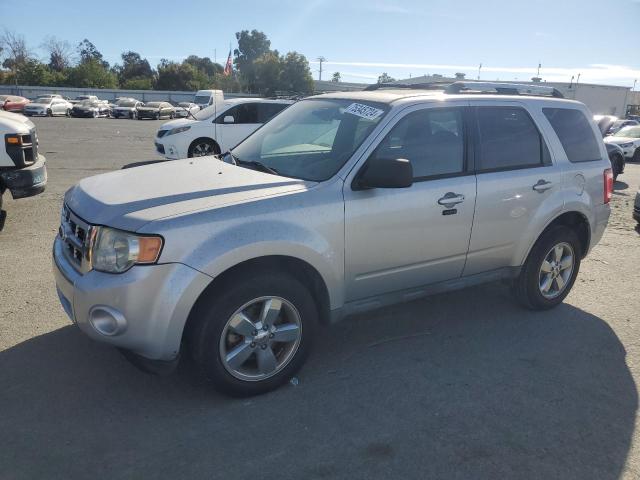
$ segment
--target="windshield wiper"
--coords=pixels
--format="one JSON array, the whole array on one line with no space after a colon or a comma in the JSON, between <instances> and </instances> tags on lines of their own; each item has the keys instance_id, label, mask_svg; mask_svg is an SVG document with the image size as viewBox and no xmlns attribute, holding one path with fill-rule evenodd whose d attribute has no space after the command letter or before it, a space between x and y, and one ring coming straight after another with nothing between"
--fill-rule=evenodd
<instances>
[{"instance_id":1,"label":"windshield wiper","mask_svg":"<svg viewBox=\"0 0 640 480\"><path fill-rule=\"evenodd\" d=\"M277 170L262 163L258 161L250 161L242 160L238 158L229 150L223 154L222 157L229 156L232 164L239 166L246 166L256 170L275 175L280 175Z\"/></svg>"}]
</instances>

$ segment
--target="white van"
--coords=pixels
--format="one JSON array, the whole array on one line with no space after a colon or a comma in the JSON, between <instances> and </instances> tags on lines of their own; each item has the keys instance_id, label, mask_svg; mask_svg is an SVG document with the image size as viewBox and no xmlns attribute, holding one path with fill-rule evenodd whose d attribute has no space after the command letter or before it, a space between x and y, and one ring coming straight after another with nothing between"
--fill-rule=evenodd
<instances>
[{"instance_id":1,"label":"white van","mask_svg":"<svg viewBox=\"0 0 640 480\"><path fill-rule=\"evenodd\" d=\"M195 113L192 118L187 118L169 121L161 126L156 135L155 146L158 153L169 159L177 159L211 155L223 153L235 146L278 113L294 102L287 100L275 100L259 98L244 98L228 100L208 107Z\"/></svg>"},{"instance_id":2,"label":"white van","mask_svg":"<svg viewBox=\"0 0 640 480\"><path fill-rule=\"evenodd\" d=\"M224 95L222 90L200 90L196 92L193 103L197 104L201 109L205 108L209 106L213 105L214 101L221 103L224 99Z\"/></svg>"}]
</instances>

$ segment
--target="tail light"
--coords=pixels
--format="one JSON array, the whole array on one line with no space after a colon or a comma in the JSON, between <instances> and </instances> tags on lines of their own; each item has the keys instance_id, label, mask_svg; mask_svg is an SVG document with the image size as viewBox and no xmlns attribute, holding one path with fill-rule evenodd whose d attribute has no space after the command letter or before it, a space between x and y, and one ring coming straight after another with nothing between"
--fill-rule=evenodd
<instances>
[{"instance_id":1,"label":"tail light","mask_svg":"<svg viewBox=\"0 0 640 480\"><path fill-rule=\"evenodd\" d=\"M604 203L607 204L609 203L612 197L613 193L613 189L614 182L612 170L613 169L609 168L604 170L603 174L604 182Z\"/></svg>"}]
</instances>

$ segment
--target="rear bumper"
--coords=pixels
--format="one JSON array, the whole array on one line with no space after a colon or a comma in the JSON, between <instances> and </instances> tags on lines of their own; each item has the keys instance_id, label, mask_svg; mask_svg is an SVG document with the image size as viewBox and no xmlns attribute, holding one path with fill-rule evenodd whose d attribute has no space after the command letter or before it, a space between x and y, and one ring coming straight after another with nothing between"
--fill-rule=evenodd
<instances>
[{"instance_id":1,"label":"rear bumper","mask_svg":"<svg viewBox=\"0 0 640 480\"><path fill-rule=\"evenodd\" d=\"M603 235L609 220L611 210L609 204L603 204L596 207L595 212L595 223L592 230L591 235L591 239L589 249L590 251L600 241Z\"/></svg>"},{"instance_id":2,"label":"rear bumper","mask_svg":"<svg viewBox=\"0 0 640 480\"><path fill-rule=\"evenodd\" d=\"M11 193L14 199L29 197L42 193L45 189L47 180L46 160L44 156L39 156L37 162L30 166L25 168L0 171L0 187L8 189Z\"/></svg>"}]
</instances>

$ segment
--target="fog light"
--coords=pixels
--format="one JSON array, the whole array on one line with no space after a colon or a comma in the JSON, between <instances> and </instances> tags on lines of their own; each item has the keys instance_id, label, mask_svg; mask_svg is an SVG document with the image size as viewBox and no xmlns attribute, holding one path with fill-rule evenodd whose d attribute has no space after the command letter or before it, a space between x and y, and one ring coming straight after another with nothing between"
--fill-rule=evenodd
<instances>
[{"instance_id":1,"label":"fog light","mask_svg":"<svg viewBox=\"0 0 640 480\"><path fill-rule=\"evenodd\" d=\"M118 311L110 307L104 306L94 306L89 313L89 322L96 331L102 335L109 336L119 335L125 331L127 325L125 317Z\"/></svg>"}]
</instances>

